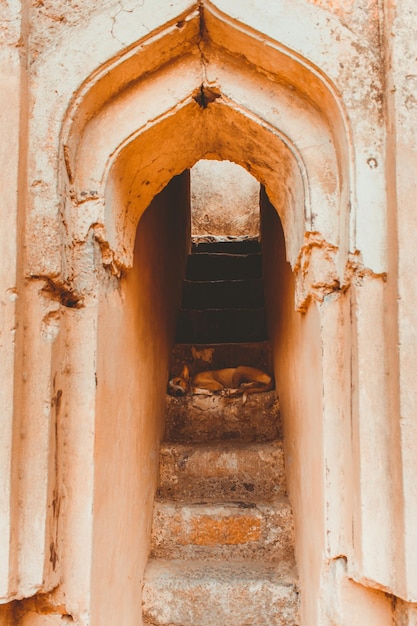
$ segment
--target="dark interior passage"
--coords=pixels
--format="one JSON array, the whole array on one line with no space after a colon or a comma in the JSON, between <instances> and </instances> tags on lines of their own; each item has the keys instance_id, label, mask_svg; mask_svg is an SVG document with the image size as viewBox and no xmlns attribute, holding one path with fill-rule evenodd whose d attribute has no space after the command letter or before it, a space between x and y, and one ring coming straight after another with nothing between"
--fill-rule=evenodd
<instances>
[{"instance_id":1,"label":"dark interior passage","mask_svg":"<svg viewBox=\"0 0 417 626\"><path fill-rule=\"evenodd\" d=\"M256 239L238 238L234 240L216 241L193 244L191 252L188 256L185 280L183 284L182 300L177 323L176 343L210 343L259 342L267 339L263 289L261 243Z\"/></svg>"}]
</instances>

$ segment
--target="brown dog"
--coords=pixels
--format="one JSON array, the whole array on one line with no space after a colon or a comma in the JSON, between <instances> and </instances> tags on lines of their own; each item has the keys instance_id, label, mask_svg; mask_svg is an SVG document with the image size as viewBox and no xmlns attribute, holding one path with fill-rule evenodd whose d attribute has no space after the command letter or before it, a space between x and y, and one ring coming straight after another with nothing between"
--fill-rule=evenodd
<instances>
[{"instance_id":1,"label":"brown dog","mask_svg":"<svg viewBox=\"0 0 417 626\"><path fill-rule=\"evenodd\" d=\"M178 396L182 396L189 393L210 395L214 392L222 392L229 397L242 395L245 403L247 395L255 393L268 391L273 389L273 380L271 376L259 369L247 366L239 366L235 368L227 368L218 370L204 371L197 373L190 379L189 368L185 365L179 377L176 377L169 381L168 387L168 391L171 395Z\"/></svg>"}]
</instances>

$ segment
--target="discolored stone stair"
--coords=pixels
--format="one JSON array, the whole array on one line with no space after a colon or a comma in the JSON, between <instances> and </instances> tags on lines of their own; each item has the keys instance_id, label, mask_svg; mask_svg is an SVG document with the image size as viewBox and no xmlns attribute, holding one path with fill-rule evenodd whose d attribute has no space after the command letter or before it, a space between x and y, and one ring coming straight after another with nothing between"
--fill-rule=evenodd
<instances>
[{"instance_id":1,"label":"discolored stone stair","mask_svg":"<svg viewBox=\"0 0 417 626\"><path fill-rule=\"evenodd\" d=\"M292 552L292 516L287 498L277 498L271 502L235 501L231 500L207 503L203 501L175 501L159 500L155 503L152 536L152 554L154 558L218 560L228 560L260 559L264 561L273 560L288 559Z\"/></svg>"},{"instance_id":2,"label":"discolored stone stair","mask_svg":"<svg viewBox=\"0 0 417 626\"><path fill-rule=\"evenodd\" d=\"M273 563L236 561L224 562L193 560L189 561L177 560L153 560L148 564L144 592L145 626L163 625L178 626L298 626L298 595L296 591L296 579L293 566L288 563Z\"/></svg>"},{"instance_id":3,"label":"discolored stone stair","mask_svg":"<svg viewBox=\"0 0 417 626\"><path fill-rule=\"evenodd\" d=\"M279 405L274 391L262 394L262 402L257 403L257 410L253 411L253 404L254 400L250 397L244 406L240 398L234 400L217 395L207 396L189 396L185 398L167 397L166 435L167 440L180 443L186 441L190 442L227 441L245 442L270 441L280 435Z\"/></svg>"},{"instance_id":4,"label":"discolored stone stair","mask_svg":"<svg viewBox=\"0 0 417 626\"><path fill-rule=\"evenodd\" d=\"M161 447L161 455L159 496L167 500L185 498L191 501L195 500L216 501L221 494L230 499L241 501L250 501L255 495L264 502L268 502L276 497L285 496L285 478L284 457L282 441L275 440L262 443L248 443L221 441L182 444L166 442Z\"/></svg>"},{"instance_id":5,"label":"discolored stone stair","mask_svg":"<svg viewBox=\"0 0 417 626\"><path fill-rule=\"evenodd\" d=\"M298 600L296 568L294 562L294 535L292 513L286 494L285 474L278 399L274 391L250 395L244 405L240 398L229 399L218 395L180 398L167 397L166 440L161 447L159 488L155 504L150 556L145 573L143 592L143 623L147 626L298 626ZM194 347L193 353L215 361L227 352L206 346Z\"/></svg>"}]
</instances>

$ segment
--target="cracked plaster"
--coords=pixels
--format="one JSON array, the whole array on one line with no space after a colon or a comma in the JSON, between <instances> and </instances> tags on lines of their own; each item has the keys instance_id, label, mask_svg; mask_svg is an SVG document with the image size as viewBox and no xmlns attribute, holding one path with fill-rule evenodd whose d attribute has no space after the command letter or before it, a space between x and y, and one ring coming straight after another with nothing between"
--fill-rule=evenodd
<instances>
[{"instance_id":1,"label":"cracked plaster","mask_svg":"<svg viewBox=\"0 0 417 626\"><path fill-rule=\"evenodd\" d=\"M385 419L387 374L384 352L390 346L400 350L400 370L389 374L400 379L403 389L401 399L401 435L404 445L404 496L408 514L405 539L412 555L413 486L414 464L406 444L414 438L412 393L414 372L413 361L413 287L410 277L414 258L410 233L413 215L409 207L412 194L410 167L415 161L415 130L410 121L414 111L413 87L415 79L411 26L414 8L405 2L395 3L398 14L391 24L395 37L393 67L390 122L396 127L397 150L402 160L394 186L401 209L398 233L390 230L390 237L399 236L399 342L387 343L380 320L383 311L392 310L383 291L393 272L386 274L385 179L385 155L381 70L385 64L380 42L380 24L389 12L383 3L361 1L346 3L337 0L285 1L254 11L254 2L222 0L207 4L231 15L236 24L246 24L265 41L273 39L309 60L327 76L340 100L352 130L347 151L352 150L352 184L356 185L352 200L353 216L347 266L337 260L337 245L322 234L314 244L301 244L295 272L303 278L299 298L301 310L306 308L308 299L322 302L320 314L341 305L342 298L326 299L326 294L352 284L358 320L356 366L367 381L353 381L359 389L360 436L377 454L355 451L380 500L378 512L390 510L390 472L386 476L387 489L379 488L377 463L387 455L381 437L390 439L389 457L394 465L394 438L385 430L395 412ZM104 2L98 6L88 3L38 0L29 7L30 34L28 40L20 38L21 7L17 2L3 3L2 40L7 47L1 58L9 60L28 43L29 135L27 143L29 154L28 180L34 182L29 192L26 230L29 255L24 270L31 277L24 299L32 304L29 321L34 335L25 347L25 364L21 376L31 383L24 408L34 421L23 429L27 439L22 450L23 457L31 459L33 442L48 439L45 427L50 399L47 368L38 368L40 362L53 363L52 353L41 344L59 343L56 327L59 303L71 290L62 280L59 242L61 201L59 194L68 192L55 181L60 154L60 128L72 96L82 99L80 87L87 76L167 21L174 20L195 6L191 2L151 3ZM378 585L378 577L392 582L391 573L402 568L391 567L390 556L378 544L369 485L364 481L358 485L357 496L361 507L359 524L356 517L356 551L365 550L355 564L358 581ZM94 193L76 207L87 210L71 232L75 255L82 259L76 266L82 274L86 257L93 257L100 245L104 255L109 254L103 207ZM26 579L18 581L23 594L45 584L56 584L39 565L43 556L42 531L35 536L24 525L18 529ZM38 463L31 476L22 473L21 493L31 496L31 502L38 514L44 494L34 478L45 473L44 448L37 446ZM9 247L12 272L3 267L2 281L6 286L2 294L12 294L12 310L8 311L6 322L14 330L14 306L23 295L13 278L15 253L14 244ZM76 312L65 306L65 318L72 314L75 329L72 341L96 333L94 315L82 308ZM98 384L85 363L76 363L78 379L73 388ZM312 342L312 335L305 331L314 328L314 307L309 306L300 325L302 336ZM13 380L15 338L5 355L4 380ZM401 610L398 624L414 624L415 606ZM6 219L14 220L15 196L7 200ZM81 605L74 613L84 625L88 621L88 609ZM8 472L10 444L5 442L2 470ZM413 558L407 564L411 590L407 597L413 599ZM310 433L308 420L316 416L306 405L303 426ZM10 442L12 423L7 422L1 440ZM329 337L320 344L319 350L334 349ZM15 80L18 73L13 62L5 68ZM77 406L84 419L90 416L88 406ZM14 242L13 229L7 229L7 244ZM399 579L393 581L405 595L405 587ZM87 268L90 289L95 279ZM7 97L3 117L11 109ZM8 161L3 169L8 177L11 170ZM77 450L84 450L85 442L78 441ZM387 520L383 531L391 538ZM0 535L8 537L7 523ZM210 74L202 57L206 79ZM339 415L338 406L328 419ZM18 126L5 120L10 129ZM42 527L42 515L35 520ZM104 262L113 263L111 254ZM318 213L312 211L313 224ZM6 553L2 563L10 562ZM75 225L66 222L67 230ZM372 550L379 549L378 559ZM331 466L329 481L334 477ZM13 139L7 145L18 145ZM10 402L10 395L1 399Z\"/></svg>"}]
</instances>

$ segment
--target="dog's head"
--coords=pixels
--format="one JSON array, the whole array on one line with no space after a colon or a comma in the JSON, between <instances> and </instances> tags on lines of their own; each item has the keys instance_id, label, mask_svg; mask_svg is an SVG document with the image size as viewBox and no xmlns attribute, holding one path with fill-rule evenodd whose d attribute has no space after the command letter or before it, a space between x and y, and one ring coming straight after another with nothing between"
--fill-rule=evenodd
<instances>
[{"instance_id":1,"label":"dog's head","mask_svg":"<svg viewBox=\"0 0 417 626\"><path fill-rule=\"evenodd\" d=\"M186 395L190 390L190 379L188 367L185 364L180 376L174 378L169 381L168 386L168 393L173 396L178 397Z\"/></svg>"}]
</instances>

